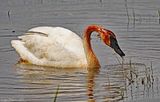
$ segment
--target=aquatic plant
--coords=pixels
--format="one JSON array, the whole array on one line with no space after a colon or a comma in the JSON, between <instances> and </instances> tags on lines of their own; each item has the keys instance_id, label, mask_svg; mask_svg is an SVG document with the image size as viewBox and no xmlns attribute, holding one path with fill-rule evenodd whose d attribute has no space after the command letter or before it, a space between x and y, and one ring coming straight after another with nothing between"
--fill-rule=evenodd
<instances>
[{"instance_id":1,"label":"aquatic plant","mask_svg":"<svg viewBox=\"0 0 160 102\"><path fill-rule=\"evenodd\" d=\"M56 102L58 94L59 94L59 84L58 87L57 87L54 99L54 101L52 102Z\"/></svg>"},{"instance_id":2,"label":"aquatic plant","mask_svg":"<svg viewBox=\"0 0 160 102\"><path fill-rule=\"evenodd\" d=\"M158 13L159 25L160 23L160 10L158 8Z\"/></svg>"}]
</instances>

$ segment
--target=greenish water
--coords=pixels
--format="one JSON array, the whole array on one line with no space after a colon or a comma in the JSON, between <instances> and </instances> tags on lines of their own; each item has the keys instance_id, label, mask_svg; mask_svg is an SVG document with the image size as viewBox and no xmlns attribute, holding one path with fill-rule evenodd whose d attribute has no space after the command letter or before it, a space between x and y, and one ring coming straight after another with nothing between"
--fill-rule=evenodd
<instances>
[{"instance_id":1,"label":"greenish water","mask_svg":"<svg viewBox=\"0 0 160 102\"><path fill-rule=\"evenodd\" d=\"M159 102L160 88L159 82L160 72L159 66L160 66L160 25L160 1L158 0L80 0L11 0L0 0L0 73L0 101L5 102L13 102L11 101L20 102L53 102L58 85L59 85L59 92L57 98L57 102L113 102L140 102L144 101ZM102 67L98 70L89 70L87 74L87 69L83 68L75 69L49 68L27 65L16 65L19 57L10 45L10 41L20 35L21 35L30 28L38 26L60 26L65 27L75 32L81 36L85 27L91 24L97 24L105 26L108 29L112 30L117 36L120 46L126 54L124 65L119 64L123 61L109 48L103 45L99 39L94 34L92 37L92 43L95 51L101 63Z\"/></svg>"}]
</instances>

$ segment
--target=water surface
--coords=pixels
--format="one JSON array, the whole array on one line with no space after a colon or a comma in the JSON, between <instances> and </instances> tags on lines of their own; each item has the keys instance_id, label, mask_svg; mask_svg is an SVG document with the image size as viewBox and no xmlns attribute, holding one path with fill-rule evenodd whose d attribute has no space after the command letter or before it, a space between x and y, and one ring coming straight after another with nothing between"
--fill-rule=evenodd
<instances>
[{"instance_id":1,"label":"water surface","mask_svg":"<svg viewBox=\"0 0 160 102\"><path fill-rule=\"evenodd\" d=\"M0 7L0 80L0 101L11 102L9 101L22 102L52 102L54 98L58 85L59 85L59 92L57 102L105 102L111 101L122 102L140 102L145 101L159 102L159 92L160 84L159 80L160 74L159 64L160 58L160 6L160 1L158 0L105 0L35 0L1 0ZM92 37L92 43L95 51L100 61L102 66L100 69L94 70L82 68L77 69L49 68L27 65L22 65L16 64L19 58L19 57L10 45L10 41L20 35L21 35L30 28L38 26L63 26L75 32L80 36L82 36L84 28L90 24L97 24L102 25L111 30L116 34L120 45L126 55L125 60L123 65L120 57L114 53L114 51L104 45L94 34Z\"/></svg>"}]
</instances>

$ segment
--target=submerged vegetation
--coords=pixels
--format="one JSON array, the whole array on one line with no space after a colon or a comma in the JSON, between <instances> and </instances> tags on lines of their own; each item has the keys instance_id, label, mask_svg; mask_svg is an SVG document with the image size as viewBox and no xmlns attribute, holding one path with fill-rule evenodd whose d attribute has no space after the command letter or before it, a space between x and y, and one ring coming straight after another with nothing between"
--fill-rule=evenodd
<instances>
[{"instance_id":1,"label":"submerged vegetation","mask_svg":"<svg viewBox=\"0 0 160 102\"><path fill-rule=\"evenodd\" d=\"M136 97L136 93L141 94L142 91L143 93L143 95L148 94L149 94L150 91L149 90L153 91L154 90L153 87L154 79L153 70L152 61L149 67L143 63L135 63L130 59L128 63L121 62L123 63L122 64L112 65L109 66L108 75L109 79L108 77L107 91L110 93L108 97L107 95L106 101L107 100L113 101L124 100L129 97L133 98ZM132 92L129 92L130 91Z\"/></svg>"}]
</instances>

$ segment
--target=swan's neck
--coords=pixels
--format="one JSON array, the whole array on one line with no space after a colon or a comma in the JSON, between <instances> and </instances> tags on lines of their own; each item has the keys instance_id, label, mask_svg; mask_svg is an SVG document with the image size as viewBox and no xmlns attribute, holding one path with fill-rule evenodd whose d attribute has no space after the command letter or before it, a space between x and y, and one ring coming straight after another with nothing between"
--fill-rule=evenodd
<instances>
[{"instance_id":1,"label":"swan's neck","mask_svg":"<svg viewBox=\"0 0 160 102\"><path fill-rule=\"evenodd\" d=\"M88 67L100 67L99 61L98 60L92 49L92 48L90 40L91 33L94 32L94 31L100 33L98 31L99 27L95 25L90 25L92 26L88 26L84 33L83 38L84 48L86 55Z\"/></svg>"}]
</instances>

